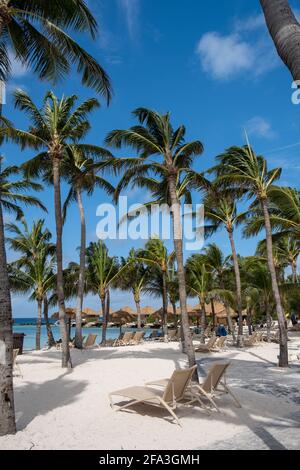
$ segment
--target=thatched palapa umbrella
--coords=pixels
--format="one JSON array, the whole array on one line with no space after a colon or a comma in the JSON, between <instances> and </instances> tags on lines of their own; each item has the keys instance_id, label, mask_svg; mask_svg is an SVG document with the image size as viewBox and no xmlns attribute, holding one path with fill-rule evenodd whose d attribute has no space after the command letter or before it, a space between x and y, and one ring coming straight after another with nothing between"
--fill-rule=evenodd
<instances>
[{"instance_id":1,"label":"thatched palapa umbrella","mask_svg":"<svg viewBox=\"0 0 300 470\"><path fill-rule=\"evenodd\" d=\"M120 335L122 331L122 326L127 323L134 321L135 317L135 312L129 307L124 307L119 310L115 312L110 313L109 317L109 321L113 323L116 323L120 325Z\"/></svg>"}]
</instances>

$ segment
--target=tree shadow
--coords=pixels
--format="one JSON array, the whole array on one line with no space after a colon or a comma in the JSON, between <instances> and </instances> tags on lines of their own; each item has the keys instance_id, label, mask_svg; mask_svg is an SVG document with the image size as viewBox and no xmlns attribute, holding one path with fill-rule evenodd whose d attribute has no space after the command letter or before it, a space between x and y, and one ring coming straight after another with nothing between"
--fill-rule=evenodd
<instances>
[{"instance_id":1,"label":"tree shadow","mask_svg":"<svg viewBox=\"0 0 300 470\"><path fill-rule=\"evenodd\" d=\"M71 381L66 379L70 372L68 371L56 378L39 384L28 381L22 381L22 387L15 389L15 398L17 413L17 427L18 431L22 430L37 416L46 414L50 411L67 405L77 400L77 398L85 389L88 385L88 382L84 381Z\"/></svg>"}]
</instances>

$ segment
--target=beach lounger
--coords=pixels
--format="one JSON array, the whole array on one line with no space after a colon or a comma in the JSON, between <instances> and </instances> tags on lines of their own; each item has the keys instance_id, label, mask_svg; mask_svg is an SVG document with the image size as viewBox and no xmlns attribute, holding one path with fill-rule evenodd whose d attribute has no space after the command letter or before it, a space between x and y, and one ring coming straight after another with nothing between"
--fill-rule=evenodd
<instances>
[{"instance_id":1,"label":"beach lounger","mask_svg":"<svg viewBox=\"0 0 300 470\"><path fill-rule=\"evenodd\" d=\"M226 348L227 337L225 336L221 336L223 337L219 337L215 345L215 348L221 350L221 351Z\"/></svg>"},{"instance_id":2,"label":"beach lounger","mask_svg":"<svg viewBox=\"0 0 300 470\"><path fill-rule=\"evenodd\" d=\"M186 400L187 389L189 388L191 380L197 366L187 369L174 371L170 379L167 380L163 390L157 390L148 386L141 386L131 387L109 393L109 398L112 409L114 406L112 399L113 396L117 396L129 399L130 402L116 408L116 411L124 410L138 403L142 403L166 409L171 415L179 426L181 426L180 420L174 411L180 402ZM195 397L191 397L193 402L199 399Z\"/></svg>"},{"instance_id":3,"label":"beach lounger","mask_svg":"<svg viewBox=\"0 0 300 470\"><path fill-rule=\"evenodd\" d=\"M204 381L200 384L194 384L193 382L191 386L194 393L199 393L201 399L206 398L213 406L219 413L220 411L215 401L215 398L223 394L228 394L232 397L236 404L238 408L242 407L240 403L228 386L226 382L226 372L231 363L217 363L212 366L207 375Z\"/></svg>"},{"instance_id":4,"label":"beach lounger","mask_svg":"<svg viewBox=\"0 0 300 470\"><path fill-rule=\"evenodd\" d=\"M202 344L198 345L195 349L196 352L200 352L204 353L207 352L211 352L215 349L216 350L215 346L218 338L215 336L214 336L210 338L206 344Z\"/></svg>"},{"instance_id":5,"label":"beach lounger","mask_svg":"<svg viewBox=\"0 0 300 470\"><path fill-rule=\"evenodd\" d=\"M114 346L125 346L130 345L131 342L133 338L135 333L133 332L125 332L121 338L116 340Z\"/></svg>"},{"instance_id":6,"label":"beach lounger","mask_svg":"<svg viewBox=\"0 0 300 470\"><path fill-rule=\"evenodd\" d=\"M168 331L167 340L168 342L177 341L177 330L170 330Z\"/></svg>"},{"instance_id":7,"label":"beach lounger","mask_svg":"<svg viewBox=\"0 0 300 470\"><path fill-rule=\"evenodd\" d=\"M90 334L86 337L88 338L83 342L83 349L90 349L96 346L98 347L100 346L96 344L96 340L98 335L96 334Z\"/></svg>"},{"instance_id":8,"label":"beach lounger","mask_svg":"<svg viewBox=\"0 0 300 470\"><path fill-rule=\"evenodd\" d=\"M244 340L244 345L247 347L257 346L258 342L259 334L259 332L254 332L253 334Z\"/></svg>"},{"instance_id":9,"label":"beach lounger","mask_svg":"<svg viewBox=\"0 0 300 470\"><path fill-rule=\"evenodd\" d=\"M135 333L131 341L130 342L131 345L137 345L141 343L144 337L145 333L143 331L139 331Z\"/></svg>"}]
</instances>

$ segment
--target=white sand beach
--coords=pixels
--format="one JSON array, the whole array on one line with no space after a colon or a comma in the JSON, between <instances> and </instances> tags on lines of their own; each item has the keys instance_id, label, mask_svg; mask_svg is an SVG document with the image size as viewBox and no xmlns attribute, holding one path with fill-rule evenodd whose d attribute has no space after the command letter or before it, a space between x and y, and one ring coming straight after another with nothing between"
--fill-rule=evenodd
<instances>
[{"instance_id":1,"label":"white sand beach","mask_svg":"<svg viewBox=\"0 0 300 470\"><path fill-rule=\"evenodd\" d=\"M56 351L28 352L18 359L23 375L14 379L18 434L0 438L0 449L107 449L147 449L160 450L169 449L300 449L300 362L295 359L300 352L300 335L292 333L290 342L291 366L288 370L280 370L275 366L278 352L278 344L269 344L241 351L233 348L221 353L196 354L200 373L204 374L215 361L232 361L228 374L228 382L242 403L242 409L238 409L229 395L218 399L222 413L212 412L209 416L198 406L178 410L183 427L176 426L165 411L143 404L126 411L116 412L109 407L108 392L133 385L142 385L149 380L169 377L175 368L184 367L186 358L180 352L179 343L145 343L139 346L90 350L84 352L72 351L74 370L68 371L60 369L60 353Z\"/></svg>"}]
</instances>

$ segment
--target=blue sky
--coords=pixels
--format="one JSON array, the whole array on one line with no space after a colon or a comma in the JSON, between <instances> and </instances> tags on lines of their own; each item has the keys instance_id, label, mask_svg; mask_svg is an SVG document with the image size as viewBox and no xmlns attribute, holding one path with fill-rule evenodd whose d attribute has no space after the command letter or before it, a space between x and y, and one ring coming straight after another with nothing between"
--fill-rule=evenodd
<instances>
[{"instance_id":1,"label":"blue sky","mask_svg":"<svg viewBox=\"0 0 300 470\"><path fill-rule=\"evenodd\" d=\"M265 25L258 0L219 0L217 9L214 2L186 0L89 0L89 5L100 23L100 35L94 42L88 38L78 37L79 41L99 60L111 77L115 94L111 105L108 109L102 99L102 107L92 115L92 129L87 140L91 143L102 145L106 133L115 128L126 128L134 123L130 114L138 105L153 108L162 112L171 111L174 125L185 124L187 129L187 139L199 139L204 143L205 152L197 161L196 168L201 171L211 166L215 156L231 145L239 145L244 142L243 129L246 129L257 152L266 155L270 166L283 166L283 174L281 183L298 186L300 171L300 108L291 103L292 80L288 71L278 58L276 52ZM19 127L26 127L26 118L12 108L11 92L17 87L27 90L38 104L48 89L53 89L57 95L75 93L80 100L94 96L94 91L81 86L80 78L75 72L63 82L55 86L41 82L14 60L13 74L7 90L7 102L4 113ZM70 209L64 232L64 259L66 263L79 257L76 249L79 244L79 220L76 205ZM88 227L88 241L96 239L95 231L97 223L96 210L98 204L110 201L101 191L97 191L91 199L85 199ZM46 188L40 197L50 210L48 216L31 210L26 211L27 218L45 217L47 225L54 234L53 201L52 188ZM32 151L21 152L16 146L4 145L2 151L8 164L20 164L32 155ZM35 305L27 303L26 298L13 297L14 316L35 316ZM238 251L243 255L253 254L257 240L243 240L237 232ZM111 254L126 256L133 242L109 242ZM117 308L124 304L133 305L130 294L115 292L112 298L112 307ZM229 253L230 247L225 233L221 232L211 240L217 242L225 253ZM143 202L148 198L144 191L127 192L131 202ZM85 301L88 306L99 309L99 299L90 297ZM145 298L142 303L159 306L161 301ZM10 260L15 254L9 253ZM126 152L118 154L130 155Z\"/></svg>"}]
</instances>

